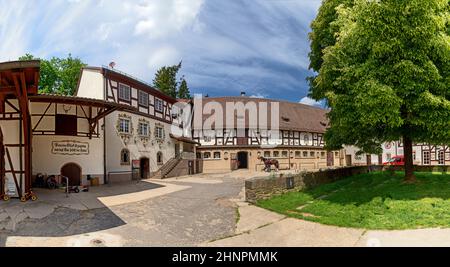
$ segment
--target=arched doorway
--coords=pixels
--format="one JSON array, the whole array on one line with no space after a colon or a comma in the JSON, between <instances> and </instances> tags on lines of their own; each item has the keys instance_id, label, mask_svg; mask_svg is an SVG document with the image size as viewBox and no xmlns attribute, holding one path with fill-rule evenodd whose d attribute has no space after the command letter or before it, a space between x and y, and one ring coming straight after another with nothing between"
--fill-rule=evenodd
<instances>
[{"instance_id":1,"label":"arched doorway","mask_svg":"<svg viewBox=\"0 0 450 267\"><path fill-rule=\"evenodd\" d=\"M69 186L81 186L82 169L78 164L72 163L66 163L61 169L61 175L69 178Z\"/></svg>"},{"instance_id":2,"label":"arched doorway","mask_svg":"<svg viewBox=\"0 0 450 267\"><path fill-rule=\"evenodd\" d=\"M141 179L145 179L149 178L150 172L150 167L149 158L141 158L140 161L140 177Z\"/></svg>"},{"instance_id":3,"label":"arched doorway","mask_svg":"<svg viewBox=\"0 0 450 267\"><path fill-rule=\"evenodd\" d=\"M248 152L240 152L237 154L238 164L238 169L248 169Z\"/></svg>"}]
</instances>

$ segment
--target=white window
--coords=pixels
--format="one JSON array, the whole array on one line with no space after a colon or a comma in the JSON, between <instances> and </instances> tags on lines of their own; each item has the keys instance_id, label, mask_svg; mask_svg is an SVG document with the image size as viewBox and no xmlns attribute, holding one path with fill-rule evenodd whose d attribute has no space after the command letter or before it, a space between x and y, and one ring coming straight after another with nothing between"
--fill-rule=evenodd
<instances>
[{"instance_id":1,"label":"white window","mask_svg":"<svg viewBox=\"0 0 450 267\"><path fill-rule=\"evenodd\" d=\"M282 156L283 158L287 158L288 156L288 151L282 151Z\"/></svg>"},{"instance_id":2,"label":"white window","mask_svg":"<svg viewBox=\"0 0 450 267\"><path fill-rule=\"evenodd\" d=\"M210 159L211 157L211 153L209 152L204 152L203 157L205 159Z\"/></svg>"},{"instance_id":3,"label":"white window","mask_svg":"<svg viewBox=\"0 0 450 267\"><path fill-rule=\"evenodd\" d=\"M149 134L149 125L150 124L141 122L139 123L138 134L141 136L148 136Z\"/></svg>"},{"instance_id":4,"label":"white window","mask_svg":"<svg viewBox=\"0 0 450 267\"><path fill-rule=\"evenodd\" d=\"M155 129L155 137L159 139L164 139L164 128L157 126Z\"/></svg>"},{"instance_id":5,"label":"white window","mask_svg":"<svg viewBox=\"0 0 450 267\"><path fill-rule=\"evenodd\" d=\"M214 152L214 159L220 159L221 157L221 153L219 152Z\"/></svg>"},{"instance_id":6,"label":"white window","mask_svg":"<svg viewBox=\"0 0 450 267\"><path fill-rule=\"evenodd\" d=\"M211 142L211 137L209 136L204 136L203 138L204 142Z\"/></svg>"},{"instance_id":7,"label":"white window","mask_svg":"<svg viewBox=\"0 0 450 267\"><path fill-rule=\"evenodd\" d=\"M269 151L264 151L264 157L266 158L270 158L271 156L271 152Z\"/></svg>"},{"instance_id":8,"label":"white window","mask_svg":"<svg viewBox=\"0 0 450 267\"><path fill-rule=\"evenodd\" d=\"M128 119L121 118L119 121L119 132L122 133L128 133L126 134L130 133L130 120Z\"/></svg>"},{"instance_id":9,"label":"white window","mask_svg":"<svg viewBox=\"0 0 450 267\"><path fill-rule=\"evenodd\" d=\"M303 151L303 157L306 158L308 157L308 151Z\"/></svg>"},{"instance_id":10,"label":"white window","mask_svg":"<svg viewBox=\"0 0 450 267\"><path fill-rule=\"evenodd\" d=\"M148 107L148 102L149 100L148 93L145 92L140 90L139 93L138 97L138 101L139 105L144 107Z\"/></svg>"},{"instance_id":11,"label":"white window","mask_svg":"<svg viewBox=\"0 0 450 267\"><path fill-rule=\"evenodd\" d=\"M314 151L310 151L310 157L314 158L315 156L315 152Z\"/></svg>"},{"instance_id":12,"label":"white window","mask_svg":"<svg viewBox=\"0 0 450 267\"><path fill-rule=\"evenodd\" d=\"M160 99L156 98L155 101L155 110L159 112L163 112L164 107L163 106L163 101Z\"/></svg>"},{"instance_id":13,"label":"white window","mask_svg":"<svg viewBox=\"0 0 450 267\"><path fill-rule=\"evenodd\" d=\"M438 152L438 164L440 165L444 165L445 161L445 152L442 150Z\"/></svg>"},{"instance_id":14,"label":"white window","mask_svg":"<svg viewBox=\"0 0 450 267\"><path fill-rule=\"evenodd\" d=\"M278 158L280 156L280 152L278 151L274 151L273 153L273 157L276 158Z\"/></svg>"},{"instance_id":15,"label":"white window","mask_svg":"<svg viewBox=\"0 0 450 267\"><path fill-rule=\"evenodd\" d=\"M305 134L304 137L304 141L306 144L309 143L310 137L309 139L309 135Z\"/></svg>"},{"instance_id":16,"label":"white window","mask_svg":"<svg viewBox=\"0 0 450 267\"><path fill-rule=\"evenodd\" d=\"M128 86L123 84L119 84L119 99L122 100L126 101L130 101L131 97L131 88Z\"/></svg>"},{"instance_id":17,"label":"white window","mask_svg":"<svg viewBox=\"0 0 450 267\"><path fill-rule=\"evenodd\" d=\"M423 164L425 165L429 165L431 163L430 160L430 151L423 151Z\"/></svg>"}]
</instances>

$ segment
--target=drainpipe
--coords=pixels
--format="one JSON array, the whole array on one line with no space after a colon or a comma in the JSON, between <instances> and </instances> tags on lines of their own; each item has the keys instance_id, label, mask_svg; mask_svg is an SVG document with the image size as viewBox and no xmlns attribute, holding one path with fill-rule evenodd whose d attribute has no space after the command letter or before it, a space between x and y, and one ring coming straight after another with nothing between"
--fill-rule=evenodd
<instances>
[{"instance_id":1,"label":"drainpipe","mask_svg":"<svg viewBox=\"0 0 450 267\"><path fill-rule=\"evenodd\" d=\"M104 178L104 182L105 184L109 184L109 181L107 176L106 161L106 126L106 118L104 118L103 121L103 166Z\"/></svg>"}]
</instances>

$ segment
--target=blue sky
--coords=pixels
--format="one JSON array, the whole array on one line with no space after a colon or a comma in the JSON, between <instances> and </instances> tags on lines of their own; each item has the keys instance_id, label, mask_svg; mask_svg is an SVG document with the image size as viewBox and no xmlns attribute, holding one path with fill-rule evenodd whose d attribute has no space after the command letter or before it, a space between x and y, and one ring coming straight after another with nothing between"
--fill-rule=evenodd
<instances>
[{"instance_id":1,"label":"blue sky","mask_svg":"<svg viewBox=\"0 0 450 267\"><path fill-rule=\"evenodd\" d=\"M236 95L245 90L248 95L305 102L311 104L316 104L305 97L309 88L304 78L310 75L308 57L309 47L308 36L310 22L315 16L322 0L139 0L133 1L109 0L0 0L0 61L13 60L27 52L46 59L52 56L66 56L69 52L93 66L106 65L112 61L116 62L116 68L150 82L159 67L174 64L183 59L183 67L181 74L185 76L193 93L207 93L211 96Z\"/></svg>"}]
</instances>

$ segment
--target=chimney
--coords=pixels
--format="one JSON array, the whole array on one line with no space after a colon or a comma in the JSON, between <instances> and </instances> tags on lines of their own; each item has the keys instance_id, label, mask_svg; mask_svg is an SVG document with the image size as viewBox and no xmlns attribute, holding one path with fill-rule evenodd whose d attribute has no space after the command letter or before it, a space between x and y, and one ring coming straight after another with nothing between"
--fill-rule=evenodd
<instances>
[{"instance_id":1,"label":"chimney","mask_svg":"<svg viewBox=\"0 0 450 267\"><path fill-rule=\"evenodd\" d=\"M246 92L245 91L241 91L241 97L245 97L246 96Z\"/></svg>"}]
</instances>

